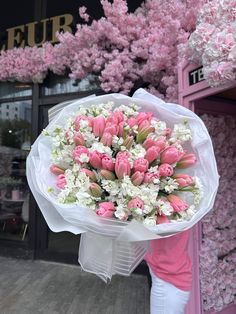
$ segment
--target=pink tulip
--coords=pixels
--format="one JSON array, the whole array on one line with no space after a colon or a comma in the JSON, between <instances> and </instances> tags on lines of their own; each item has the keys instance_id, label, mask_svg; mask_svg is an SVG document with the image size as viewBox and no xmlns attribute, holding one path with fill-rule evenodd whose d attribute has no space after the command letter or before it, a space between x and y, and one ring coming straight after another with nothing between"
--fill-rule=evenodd
<instances>
[{"instance_id":1,"label":"pink tulip","mask_svg":"<svg viewBox=\"0 0 236 314\"><path fill-rule=\"evenodd\" d=\"M178 212L186 210L188 208L188 204L179 197L175 195L171 194L167 196L167 200L169 201L175 212Z\"/></svg>"},{"instance_id":2,"label":"pink tulip","mask_svg":"<svg viewBox=\"0 0 236 314\"><path fill-rule=\"evenodd\" d=\"M114 169L114 163L111 157L105 154L103 154L101 162L102 164L101 168L105 170L113 171Z\"/></svg>"},{"instance_id":3,"label":"pink tulip","mask_svg":"<svg viewBox=\"0 0 236 314\"><path fill-rule=\"evenodd\" d=\"M193 154L186 154L178 161L177 166L178 168L182 169L187 168L195 164L197 160L195 155Z\"/></svg>"},{"instance_id":4,"label":"pink tulip","mask_svg":"<svg viewBox=\"0 0 236 314\"><path fill-rule=\"evenodd\" d=\"M148 138L144 141L143 146L147 151L150 147L155 146L156 142L154 139Z\"/></svg>"},{"instance_id":5,"label":"pink tulip","mask_svg":"<svg viewBox=\"0 0 236 314\"><path fill-rule=\"evenodd\" d=\"M156 220L157 224L169 223L170 222L168 218L163 214L161 215L157 215L157 216Z\"/></svg>"},{"instance_id":6,"label":"pink tulip","mask_svg":"<svg viewBox=\"0 0 236 314\"><path fill-rule=\"evenodd\" d=\"M139 158L135 160L133 166L134 172L138 171L146 173L145 172L148 170L149 164L147 160L143 158Z\"/></svg>"},{"instance_id":7,"label":"pink tulip","mask_svg":"<svg viewBox=\"0 0 236 314\"><path fill-rule=\"evenodd\" d=\"M50 166L50 170L53 174L57 175L64 174L65 170L62 168L56 165L52 165Z\"/></svg>"},{"instance_id":8,"label":"pink tulip","mask_svg":"<svg viewBox=\"0 0 236 314\"><path fill-rule=\"evenodd\" d=\"M92 152L90 152L89 157L89 161L92 167L98 169L100 169L102 166L102 154L100 152L96 151Z\"/></svg>"},{"instance_id":9,"label":"pink tulip","mask_svg":"<svg viewBox=\"0 0 236 314\"><path fill-rule=\"evenodd\" d=\"M110 133L112 135L117 135L119 130L119 128L117 124L111 122L107 122L105 126L104 133L107 132L105 133Z\"/></svg>"},{"instance_id":10,"label":"pink tulip","mask_svg":"<svg viewBox=\"0 0 236 314\"><path fill-rule=\"evenodd\" d=\"M137 197L133 199L128 202L128 208L131 209L135 208L139 208L143 210L144 208L144 204L143 200L142 200L138 197Z\"/></svg>"},{"instance_id":11,"label":"pink tulip","mask_svg":"<svg viewBox=\"0 0 236 314\"><path fill-rule=\"evenodd\" d=\"M106 122L104 117L102 116L98 116L93 119L93 132L95 136L101 138L105 128L105 124Z\"/></svg>"},{"instance_id":12,"label":"pink tulip","mask_svg":"<svg viewBox=\"0 0 236 314\"><path fill-rule=\"evenodd\" d=\"M130 128L131 128L136 125L138 124L136 119L134 118L129 118L127 122Z\"/></svg>"},{"instance_id":13,"label":"pink tulip","mask_svg":"<svg viewBox=\"0 0 236 314\"><path fill-rule=\"evenodd\" d=\"M102 193L102 189L101 188L98 184L93 182L93 183L90 184L89 189L92 196L98 198L100 197Z\"/></svg>"},{"instance_id":14,"label":"pink tulip","mask_svg":"<svg viewBox=\"0 0 236 314\"><path fill-rule=\"evenodd\" d=\"M123 121L119 123L118 126L118 132L117 136L119 137L123 137L124 133L124 123L125 125L124 121Z\"/></svg>"},{"instance_id":15,"label":"pink tulip","mask_svg":"<svg viewBox=\"0 0 236 314\"><path fill-rule=\"evenodd\" d=\"M168 136L172 133L172 129L171 128L167 128L164 130L164 134L162 135Z\"/></svg>"},{"instance_id":16,"label":"pink tulip","mask_svg":"<svg viewBox=\"0 0 236 314\"><path fill-rule=\"evenodd\" d=\"M145 172L143 183L149 183L153 182L153 173L151 173L147 172L146 174Z\"/></svg>"},{"instance_id":17,"label":"pink tulip","mask_svg":"<svg viewBox=\"0 0 236 314\"><path fill-rule=\"evenodd\" d=\"M148 160L149 163L151 163L155 160L156 160L158 156L160 151L159 147L155 146L153 146L149 148L146 153L144 157L147 161Z\"/></svg>"},{"instance_id":18,"label":"pink tulip","mask_svg":"<svg viewBox=\"0 0 236 314\"><path fill-rule=\"evenodd\" d=\"M186 174L176 174L173 178L176 180L180 187L185 187L193 184L194 183L194 179L190 176Z\"/></svg>"},{"instance_id":19,"label":"pink tulip","mask_svg":"<svg viewBox=\"0 0 236 314\"><path fill-rule=\"evenodd\" d=\"M133 185L137 186L141 184L144 178L144 173L139 171L136 171L131 177L131 182L132 180Z\"/></svg>"},{"instance_id":20,"label":"pink tulip","mask_svg":"<svg viewBox=\"0 0 236 314\"><path fill-rule=\"evenodd\" d=\"M78 132L74 134L76 135L73 136L73 140L76 146L80 145L83 146L84 144L84 139L81 133Z\"/></svg>"},{"instance_id":21,"label":"pink tulip","mask_svg":"<svg viewBox=\"0 0 236 314\"><path fill-rule=\"evenodd\" d=\"M56 184L58 188L63 189L64 189L67 183L66 179L64 174L59 174L61 175L58 175Z\"/></svg>"},{"instance_id":22,"label":"pink tulip","mask_svg":"<svg viewBox=\"0 0 236 314\"><path fill-rule=\"evenodd\" d=\"M92 181L96 181L96 176L94 172L86 168L81 168L80 171L85 173L91 180Z\"/></svg>"},{"instance_id":23,"label":"pink tulip","mask_svg":"<svg viewBox=\"0 0 236 314\"><path fill-rule=\"evenodd\" d=\"M102 136L100 141L102 141L100 142L104 144L103 145L110 147L112 144L112 136L113 138L112 134L108 133L109 132L104 132Z\"/></svg>"},{"instance_id":24,"label":"pink tulip","mask_svg":"<svg viewBox=\"0 0 236 314\"><path fill-rule=\"evenodd\" d=\"M117 153L116 158L117 159L121 158L122 159L128 159L130 157L130 153L126 151L123 152L121 151Z\"/></svg>"},{"instance_id":25,"label":"pink tulip","mask_svg":"<svg viewBox=\"0 0 236 314\"><path fill-rule=\"evenodd\" d=\"M142 121L139 125L138 128L139 131L145 128L150 127L150 122L147 120Z\"/></svg>"},{"instance_id":26,"label":"pink tulip","mask_svg":"<svg viewBox=\"0 0 236 314\"><path fill-rule=\"evenodd\" d=\"M128 149L130 149L131 148L134 141L134 137L132 136L127 136L122 145L126 147Z\"/></svg>"},{"instance_id":27,"label":"pink tulip","mask_svg":"<svg viewBox=\"0 0 236 314\"><path fill-rule=\"evenodd\" d=\"M146 121L150 122L153 116L153 113L151 112L141 112L136 116L136 120L139 126L143 121L148 120Z\"/></svg>"},{"instance_id":28,"label":"pink tulip","mask_svg":"<svg viewBox=\"0 0 236 314\"><path fill-rule=\"evenodd\" d=\"M151 126L147 126L149 127L145 127L141 129L140 129L136 137L137 144L138 143L143 143L149 134L155 131L155 128Z\"/></svg>"},{"instance_id":29,"label":"pink tulip","mask_svg":"<svg viewBox=\"0 0 236 314\"><path fill-rule=\"evenodd\" d=\"M161 164L158 169L159 173L161 177L168 177L172 176L174 172L173 168L170 164L164 163L165 164Z\"/></svg>"},{"instance_id":30,"label":"pink tulip","mask_svg":"<svg viewBox=\"0 0 236 314\"><path fill-rule=\"evenodd\" d=\"M161 163L166 163L171 164L175 163L180 160L181 156L182 158L183 153L178 150L177 147L173 146L169 146L171 147L167 147L161 154Z\"/></svg>"},{"instance_id":31,"label":"pink tulip","mask_svg":"<svg viewBox=\"0 0 236 314\"><path fill-rule=\"evenodd\" d=\"M159 147L160 151L160 152L165 149L166 145L167 145L166 141L164 137L161 137L156 141L155 146Z\"/></svg>"},{"instance_id":32,"label":"pink tulip","mask_svg":"<svg viewBox=\"0 0 236 314\"><path fill-rule=\"evenodd\" d=\"M117 110L113 112L113 120L114 118L117 122L117 124L118 124L123 121L124 121L124 113L122 111L118 110Z\"/></svg>"},{"instance_id":33,"label":"pink tulip","mask_svg":"<svg viewBox=\"0 0 236 314\"><path fill-rule=\"evenodd\" d=\"M112 218L113 216L114 210L115 212L115 207L113 203L111 202L102 202L99 204L99 208L96 210L96 214L102 217L107 218Z\"/></svg>"},{"instance_id":34,"label":"pink tulip","mask_svg":"<svg viewBox=\"0 0 236 314\"><path fill-rule=\"evenodd\" d=\"M89 122L89 126L91 127L93 122L93 118L92 117L88 117L83 115L80 115L76 117L75 122L75 129L77 132L80 128L80 121L83 120L87 121Z\"/></svg>"},{"instance_id":35,"label":"pink tulip","mask_svg":"<svg viewBox=\"0 0 236 314\"><path fill-rule=\"evenodd\" d=\"M153 173L152 176L153 180L158 179L160 178L160 174L158 170L157 172Z\"/></svg>"},{"instance_id":36,"label":"pink tulip","mask_svg":"<svg viewBox=\"0 0 236 314\"><path fill-rule=\"evenodd\" d=\"M116 158L115 167L115 172L118 179L122 179L125 175L130 176L131 167L130 163L127 158Z\"/></svg>"},{"instance_id":37,"label":"pink tulip","mask_svg":"<svg viewBox=\"0 0 236 314\"><path fill-rule=\"evenodd\" d=\"M115 181L114 180L116 179L115 174L111 171L103 169L102 169L100 173L101 173L102 177L106 179L107 180Z\"/></svg>"},{"instance_id":38,"label":"pink tulip","mask_svg":"<svg viewBox=\"0 0 236 314\"><path fill-rule=\"evenodd\" d=\"M73 150L73 157L76 163L81 164L80 159L80 158L82 154L87 154L85 155L89 156L89 152L87 148L85 146L79 145Z\"/></svg>"}]
</instances>

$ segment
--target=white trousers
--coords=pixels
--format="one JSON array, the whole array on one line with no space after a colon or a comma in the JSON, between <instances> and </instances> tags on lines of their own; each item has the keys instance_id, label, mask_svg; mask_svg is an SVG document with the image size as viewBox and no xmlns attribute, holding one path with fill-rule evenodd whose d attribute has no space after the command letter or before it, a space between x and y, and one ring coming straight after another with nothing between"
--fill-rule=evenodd
<instances>
[{"instance_id":1,"label":"white trousers","mask_svg":"<svg viewBox=\"0 0 236 314\"><path fill-rule=\"evenodd\" d=\"M173 285L161 279L154 275L150 268L149 268L152 279L152 284L150 300L150 314L184 314L184 310L187 303L189 299L190 293L189 291L184 291L179 289Z\"/></svg>"}]
</instances>

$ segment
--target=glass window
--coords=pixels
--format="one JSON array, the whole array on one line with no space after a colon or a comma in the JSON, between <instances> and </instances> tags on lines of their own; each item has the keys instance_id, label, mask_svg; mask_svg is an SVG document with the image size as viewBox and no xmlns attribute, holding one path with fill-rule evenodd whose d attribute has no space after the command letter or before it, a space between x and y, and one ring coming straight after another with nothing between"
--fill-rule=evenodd
<instances>
[{"instance_id":1,"label":"glass window","mask_svg":"<svg viewBox=\"0 0 236 314\"><path fill-rule=\"evenodd\" d=\"M49 75L45 81L44 85L42 88L42 92L44 96L54 95L59 94L72 93L79 92L96 90L100 89L99 84L98 77L93 74L89 75L84 79L78 82L73 81L72 79L59 76Z\"/></svg>"},{"instance_id":2,"label":"glass window","mask_svg":"<svg viewBox=\"0 0 236 314\"><path fill-rule=\"evenodd\" d=\"M22 83L14 82L16 83L5 82L1 82L0 85L0 99L5 99L19 97L31 96L32 94L32 89L30 84Z\"/></svg>"},{"instance_id":3,"label":"glass window","mask_svg":"<svg viewBox=\"0 0 236 314\"><path fill-rule=\"evenodd\" d=\"M9 239L22 241L27 239L27 234L29 214L29 189L27 183L25 170L26 168L26 158L30 149L31 112L31 100L20 101L9 103L2 103L1 106L2 115L0 119L0 239ZM17 114L14 108L18 108ZM10 111L6 112L8 106Z\"/></svg>"}]
</instances>

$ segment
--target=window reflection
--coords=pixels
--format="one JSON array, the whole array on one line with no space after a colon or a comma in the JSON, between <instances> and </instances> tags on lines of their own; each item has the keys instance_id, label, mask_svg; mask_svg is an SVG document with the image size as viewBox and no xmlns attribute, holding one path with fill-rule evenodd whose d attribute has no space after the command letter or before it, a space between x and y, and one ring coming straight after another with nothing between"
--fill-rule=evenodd
<instances>
[{"instance_id":1,"label":"window reflection","mask_svg":"<svg viewBox=\"0 0 236 314\"><path fill-rule=\"evenodd\" d=\"M92 75L89 75L84 79L80 81L76 82L71 79L59 76L51 75L48 76L43 87L43 95L47 96L59 94L78 92L82 92L101 89L100 88L100 84L97 76L90 74Z\"/></svg>"},{"instance_id":2,"label":"window reflection","mask_svg":"<svg viewBox=\"0 0 236 314\"><path fill-rule=\"evenodd\" d=\"M20 97L31 96L32 94L32 89L30 84L17 83L1 82L0 87L0 99L4 99Z\"/></svg>"},{"instance_id":3,"label":"window reflection","mask_svg":"<svg viewBox=\"0 0 236 314\"><path fill-rule=\"evenodd\" d=\"M23 240L27 239L27 234L29 211L29 191L26 178L26 158L30 149L31 108L31 100L27 100L0 104L0 238L19 240Z\"/></svg>"}]
</instances>

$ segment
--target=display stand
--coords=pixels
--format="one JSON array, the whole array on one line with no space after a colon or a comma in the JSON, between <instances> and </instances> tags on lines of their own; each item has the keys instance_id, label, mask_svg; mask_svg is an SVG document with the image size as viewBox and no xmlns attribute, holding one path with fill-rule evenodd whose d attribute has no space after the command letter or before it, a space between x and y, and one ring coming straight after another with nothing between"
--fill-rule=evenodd
<instances>
[{"instance_id":1,"label":"display stand","mask_svg":"<svg viewBox=\"0 0 236 314\"><path fill-rule=\"evenodd\" d=\"M197 113L197 114L202 113L232 114L236 115L236 82L223 87L214 88L210 87L204 79L201 66L185 63L178 69L179 91L179 104L180 104ZM211 311L205 312L203 308L201 290L199 277L200 271L199 254L202 238L201 221L193 228L189 245L189 253L193 261L193 284L191 296L185 314L231 314L236 313L236 304L230 304L220 311L221 312Z\"/></svg>"}]
</instances>

